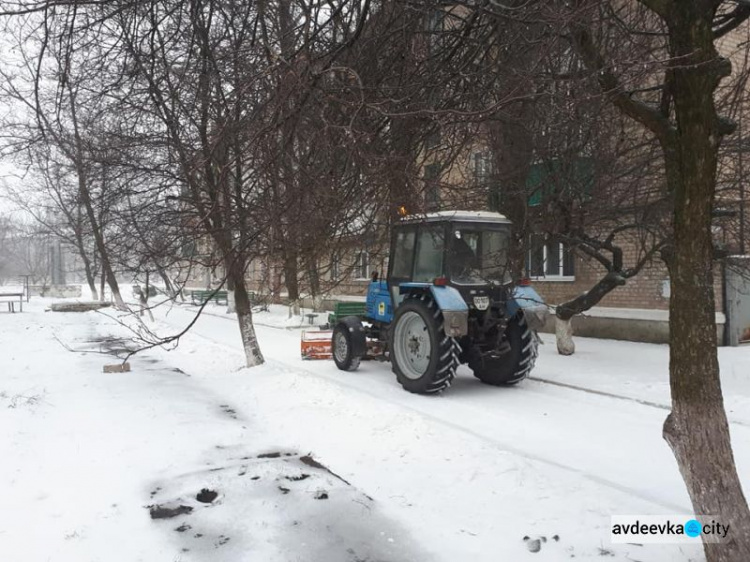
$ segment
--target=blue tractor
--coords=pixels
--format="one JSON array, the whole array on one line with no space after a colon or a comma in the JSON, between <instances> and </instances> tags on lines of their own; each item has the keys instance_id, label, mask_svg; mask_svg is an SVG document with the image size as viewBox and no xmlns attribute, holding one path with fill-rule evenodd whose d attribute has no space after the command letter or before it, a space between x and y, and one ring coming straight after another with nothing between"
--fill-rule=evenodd
<instances>
[{"instance_id":1,"label":"blue tractor","mask_svg":"<svg viewBox=\"0 0 750 562\"><path fill-rule=\"evenodd\" d=\"M347 371L358 369L361 358L389 359L400 384L408 391L423 394L438 393L450 386L459 364L467 364L481 382L498 386L514 385L524 379L532 369L536 358L539 340L536 330L543 324L548 310L539 295L527 284L513 282L508 267L508 253L511 242L510 221L499 213L451 211L406 218L393 228L387 277L381 280L376 272L368 286L365 316L349 316L339 319L333 327L332 356L338 368Z\"/></svg>"}]
</instances>

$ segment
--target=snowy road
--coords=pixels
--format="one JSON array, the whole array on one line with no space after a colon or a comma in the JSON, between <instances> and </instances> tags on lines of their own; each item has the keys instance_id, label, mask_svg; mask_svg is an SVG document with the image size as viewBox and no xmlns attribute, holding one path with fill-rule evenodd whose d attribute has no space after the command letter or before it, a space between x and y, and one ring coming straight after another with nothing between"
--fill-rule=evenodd
<instances>
[{"instance_id":1,"label":"snowy road","mask_svg":"<svg viewBox=\"0 0 750 562\"><path fill-rule=\"evenodd\" d=\"M661 436L661 426L666 416L666 410L637 403L636 398L647 402L650 396L635 396L631 403L556 385L552 386L530 380L515 388L495 388L480 384L465 365L460 368L458 377L450 389L439 397L416 396L403 391L397 383L388 363L364 363L356 373L345 373L337 370L332 362L301 361L298 352L299 332L258 326L260 342L269 359L303 375L313 376L376 400L394 404L429 419L430 423L480 439L490 445L526 458L568 470L580 476L625 492L675 512L689 512L689 500L685 492L668 484L674 480L673 474L655 474L651 468L653 463L667 466L675 463ZM240 348L233 319L212 314L201 317L193 333L239 354ZM565 358L550 358L551 346L545 346L534 377L544 378L550 368L565 368ZM750 428L733 423L733 438L750 444ZM192 317L191 313L178 308L169 318L175 328ZM739 451L739 463L750 475L750 451Z\"/></svg>"},{"instance_id":2,"label":"snowy road","mask_svg":"<svg viewBox=\"0 0 750 562\"><path fill-rule=\"evenodd\" d=\"M132 374L102 375L103 354L69 354L53 338L79 349L106 335L124 330L100 314L68 315L45 313L38 307L27 314L0 317L0 400L15 407L0 408L0 476L13 490L0 513L0 560L120 560L333 561L429 561L602 560L676 561L703 560L700 548L669 545L609 545L610 515L691 513L673 456L659 434L666 410L635 401L665 404L665 347L581 339L576 357L558 358L552 346L543 346L535 376L584 391L531 380L511 389L487 388L462 367L454 385L439 397L412 396L401 389L387 363L365 362L357 373L342 373L330 362L303 362L299 357L299 331L257 326L267 365L251 370L243 369L237 324L217 308L202 317L174 351L156 349L134 359ZM750 429L746 422L748 349L721 351L739 473L750 476ZM199 509L172 522L150 521L145 505L188 497L207 484L222 494L210 511ZM193 318L189 309L177 307L158 315L156 330L163 334L174 332ZM540 553L530 553L523 538L545 536ZM326 469L312 469L300 464L308 453ZM280 460L259 461L258 453L282 451ZM306 501L323 488L330 497L326 502ZM247 487L252 471L258 472L256 488ZM625 396L625 400L601 396L601 392Z\"/></svg>"},{"instance_id":3,"label":"snowy road","mask_svg":"<svg viewBox=\"0 0 750 562\"><path fill-rule=\"evenodd\" d=\"M272 368L284 367L286 371L278 384L292 386L291 393L304 386L302 395L316 401L332 393L337 397L325 415L337 416L366 407L385 408L408 420L402 431L413 437L381 461L388 471L413 471L407 475L385 474L377 484L395 498L400 487L411 489L420 478L427 477L442 490L437 498L414 490L403 502L423 504L427 513L455 512L469 518L485 538L506 525L472 516L477 496L500 494L524 510L536 503L542 520L579 516L578 509L591 510L603 517L593 517L604 531L611 513L690 513L689 502L671 453L660 435L666 410L533 381L511 389L492 388L478 383L464 366L449 391L438 397L414 396L401 390L387 364L365 363L356 374L339 372L331 362L303 362L298 357L299 332L258 326L259 339ZM332 424L316 449L341 468L359 457L335 446L354 431L362 442L353 439L351 447L367 448L371 428L377 429L377 422L365 427ZM201 317L192 334L230 351L241 361L239 342L232 318L214 314ZM425 474L414 479L412 461L400 461L400 455L412 456L413 439L428 440L446 452L441 468L419 467ZM605 345L628 348L637 345L617 342L586 342L580 355L569 363L585 361L587 370L609 368L612 355ZM535 376L559 381L569 358L556 357L551 346L544 346ZM750 428L733 423L732 431L740 473L750 475ZM509 458L518 479L511 479L512 491L502 486L502 480L490 483L492 470L485 465ZM524 470L531 465L530 480L541 472L554 481L526 487ZM192 314L178 308L169 314L169 324L180 327ZM642 390L621 393L639 400L658 400L647 384ZM532 528L517 528L521 536L539 533L555 534L554 528ZM584 388L602 389L571 372L569 379ZM636 346L648 353L667 353L663 346ZM479 473L487 480L487 489L471 483ZM386 425L390 437L399 435L399 426ZM630 358L631 371L644 363L637 358ZM555 494L565 495L572 504L561 505ZM357 466L346 472L356 482ZM645 374L637 371L630 379L636 381ZM465 452L474 448L479 452L473 458ZM609 507L603 498L618 498ZM367 475L362 485L379 476ZM455 444L453 451L443 442L449 440ZM497 517L513 516L498 510ZM582 495L591 493L590 504ZM457 484L466 482L465 490ZM382 447L388 452L387 440Z\"/></svg>"}]
</instances>

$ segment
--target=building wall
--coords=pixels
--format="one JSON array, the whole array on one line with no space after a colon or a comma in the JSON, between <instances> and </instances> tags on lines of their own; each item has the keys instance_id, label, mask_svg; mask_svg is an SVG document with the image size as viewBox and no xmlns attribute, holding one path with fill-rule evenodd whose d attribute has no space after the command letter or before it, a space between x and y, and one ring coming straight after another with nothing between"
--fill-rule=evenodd
<instances>
[{"instance_id":1,"label":"building wall","mask_svg":"<svg viewBox=\"0 0 750 562\"><path fill-rule=\"evenodd\" d=\"M628 280L625 285L618 287L602 299L598 306L603 307L652 310L669 310L669 277L666 266L661 261L655 260L634 277ZM531 282L548 304L555 305L567 301L591 289L604 274L604 269L598 264L576 257L576 273L574 281L546 281L538 279ZM714 288L717 313L723 311L722 283L722 268L717 264L714 273ZM634 248L626 248L625 253L635 254Z\"/></svg>"}]
</instances>

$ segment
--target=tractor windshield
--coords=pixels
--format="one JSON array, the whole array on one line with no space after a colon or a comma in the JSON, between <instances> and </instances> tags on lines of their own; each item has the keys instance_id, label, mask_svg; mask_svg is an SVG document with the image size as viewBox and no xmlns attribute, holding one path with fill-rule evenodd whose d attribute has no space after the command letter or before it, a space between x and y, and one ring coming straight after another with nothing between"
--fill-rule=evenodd
<instances>
[{"instance_id":1,"label":"tractor windshield","mask_svg":"<svg viewBox=\"0 0 750 562\"><path fill-rule=\"evenodd\" d=\"M470 285L475 284L486 284L490 282L506 283L510 281L508 266L509 229L501 227L492 228L487 225L454 225L450 237L447 260L447 270L453 283Z\"/></svg>"}]
</instances>

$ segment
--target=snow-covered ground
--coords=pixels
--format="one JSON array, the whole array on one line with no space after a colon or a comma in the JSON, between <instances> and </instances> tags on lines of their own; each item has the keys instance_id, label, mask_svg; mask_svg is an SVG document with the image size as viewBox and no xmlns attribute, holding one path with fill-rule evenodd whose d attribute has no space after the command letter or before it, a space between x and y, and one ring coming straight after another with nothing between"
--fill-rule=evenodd
<instances>
[{"instance_id":1,"label":"snow-covered ground","mask_svg":"<svg viewBox=\"0 0 750 562\"><path fill-rule=\"evenodd\" d=\"M690 513L690 505L674 460L660 433L668 402L667 349L663 346L578 338L575 357L557 357L553 344L543 346L534 379L510 390L483 386L463 366L454 385L440 397L408 395L396 382L388 364L367 362L355 373L340 373L330 361L304 362L299 357L300 319L287 319L285 309L259 314L257 330L268 364L245 370L236 321L217 306L209 306L192 331L171 350L156 348L131 358L132 372L103 374L102 365L117 362L110 353L128 345L129 332L111 317L117 313L45 313L49 301L34 298L22 314L0 314L0 479L5 485L0 516L0 561L27 561L311 561L341 562L580 560L661 562L703 560L700 546L609 544L610 515ZM750 491L750 348L721 349L722 370L738 469ZM154 329L164 336L177 332L193 318L192 306L158 309ZM540 552L531 553L526 538L542 540Z\"/></svg>"}]
</instances>

